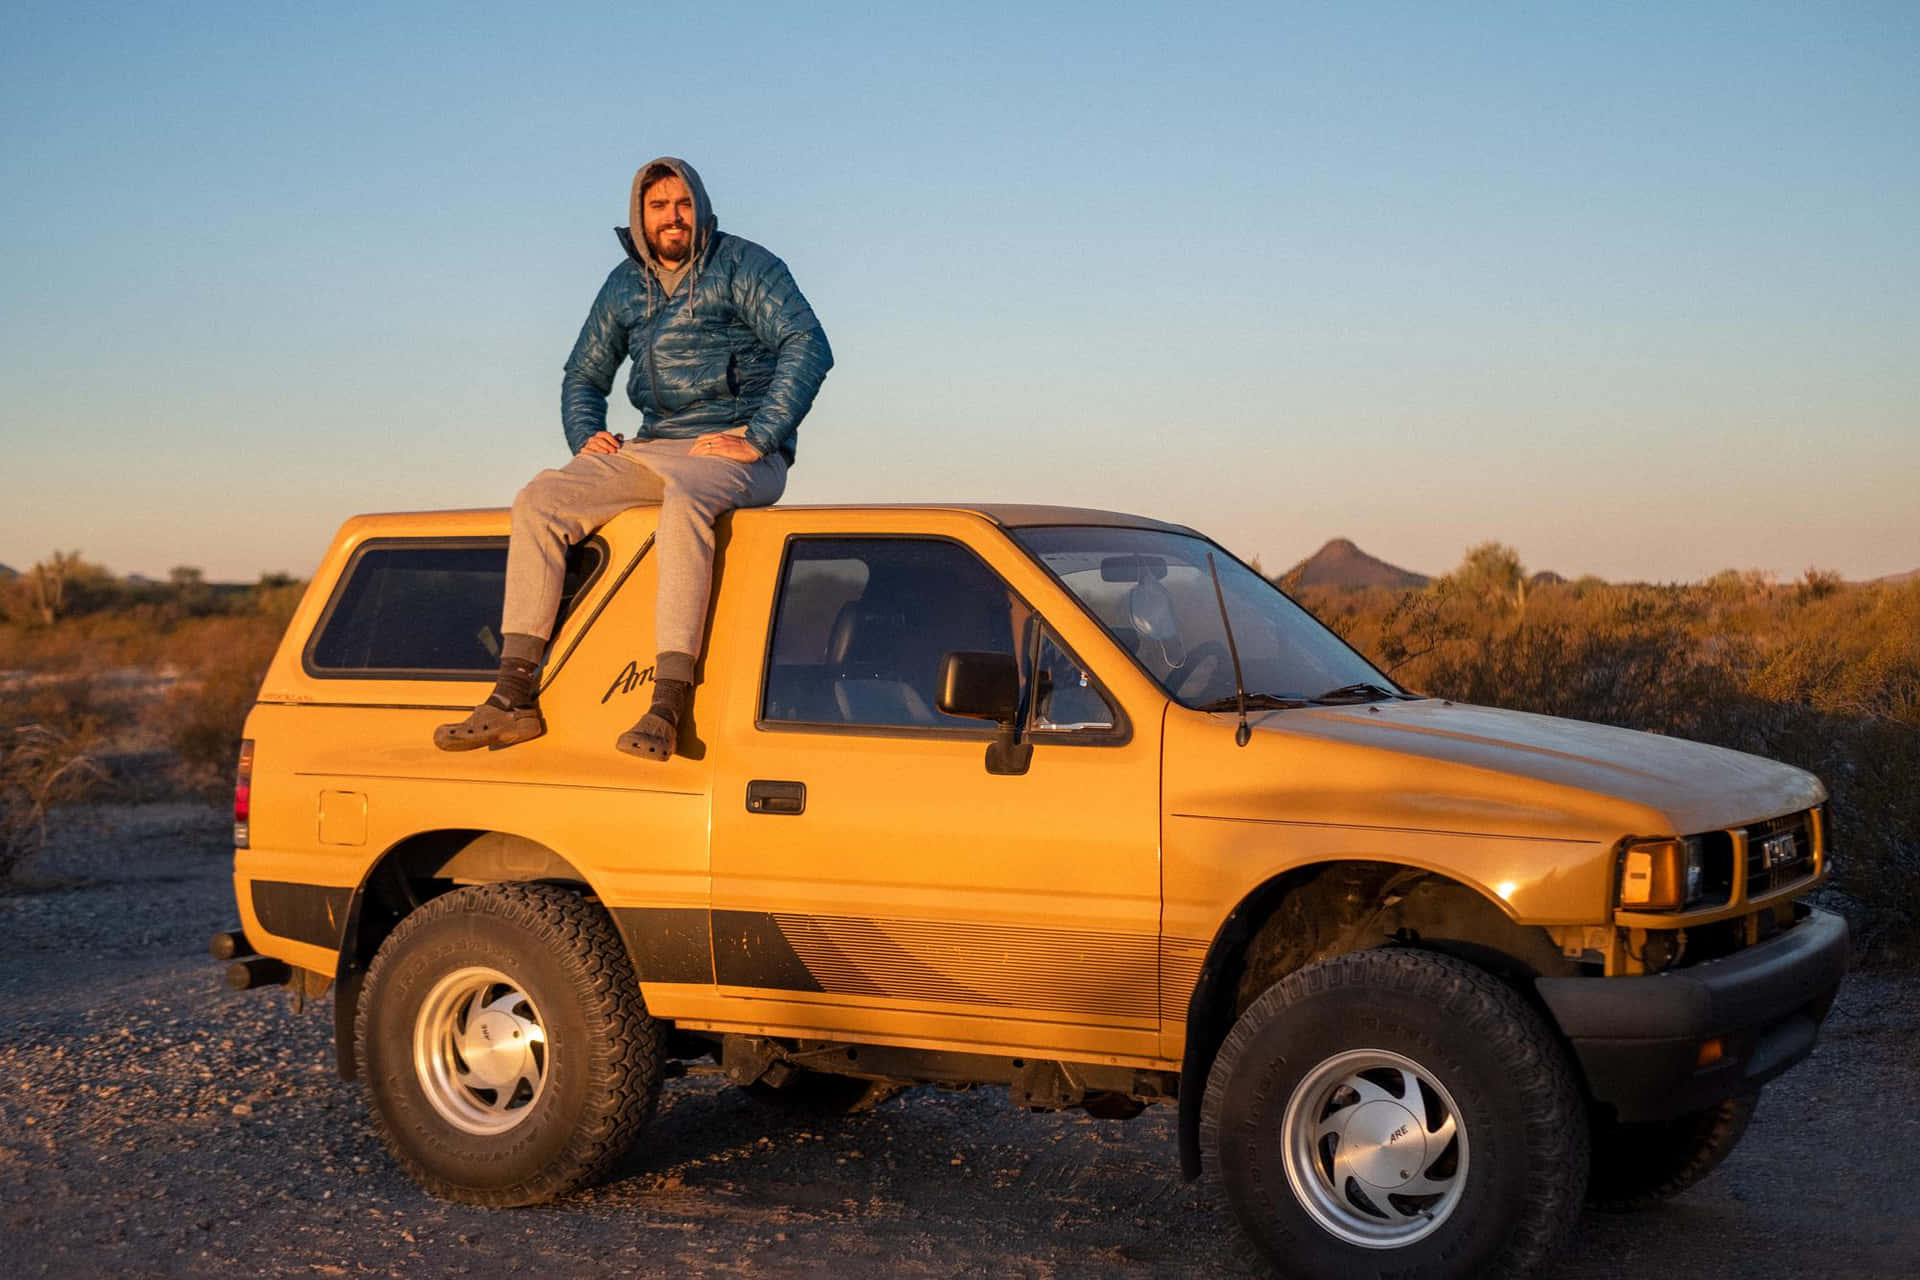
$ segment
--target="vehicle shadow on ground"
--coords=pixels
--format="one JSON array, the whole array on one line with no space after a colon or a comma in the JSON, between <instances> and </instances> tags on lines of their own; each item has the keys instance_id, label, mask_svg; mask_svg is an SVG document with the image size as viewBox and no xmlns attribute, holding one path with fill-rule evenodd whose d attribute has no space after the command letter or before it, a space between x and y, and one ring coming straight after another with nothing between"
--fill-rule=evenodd
<instances>
[{"instance_id":1,"label":"vehicle shadow on ground","mask_svg":"<svg viewBox=\"0 0 1920 1280\"><path fill-rule=\"evenodd\" d=\"M1238 1274L1236 1243L1218 1239L1223 1224L1197 1186L1179 1178L1170 1108L1154 1109L1132 1122L1097 1120L1079 1113L1022 1114L997 1089L952 1093L920 1088L852 1117L790 1111L705 1075L671 1083L655 1119L611 1182L576 1199L593 1206L711 1230L716 1218L793 1248L792 1259L819 1258L824 1245L840 1256L910 1260L936 1274L990 1273L1085 1274L1130 1267L1157 1274Z\"/></svg>"}]
</instances>

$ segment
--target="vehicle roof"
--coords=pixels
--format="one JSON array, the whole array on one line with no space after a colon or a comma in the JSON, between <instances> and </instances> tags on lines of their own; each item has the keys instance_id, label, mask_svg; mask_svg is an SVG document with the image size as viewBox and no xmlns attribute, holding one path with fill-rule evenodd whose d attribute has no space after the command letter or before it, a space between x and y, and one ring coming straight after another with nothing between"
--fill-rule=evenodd
<instances>
[{"instance_id":1,"label":"vehicle roof","mask_svg":"<svg viewBox=\"0 0 1920 1280\"><path fill-rule=\"evenodd\" d=\"M924 502L920 503L861 503L787 504L741 513L752 516L762 509L773 515L781 511L944 511L976 514L1006 528L1077 526L1135 528L1187 534L1198 533L1187 526L1131 514L1091 508L999 502ZM355 521L368 521L384 528L397 524L411 532L430 532L446 523L460 524L478 520L491 522L507 514L505 508L471 508L454 510L368 513L355 517Z\"/></svg>"},{"instance_id":2,"label":"vehicle roof","mask_svg":"<svg viewBox=\"0 0 1920 1280\"><path fill-rule=\"evenodd\" d=\"M1143 516L1100 509L1050 505L996 502L941 502L933 503L825 504L802 505L800 509L822 510L845 509L874 510L956 510L978 514L1006 528L1064 526L1092 526L1140 528L1183 533L1196 532L1188 527Z\"/></svg>"}]
</instances>

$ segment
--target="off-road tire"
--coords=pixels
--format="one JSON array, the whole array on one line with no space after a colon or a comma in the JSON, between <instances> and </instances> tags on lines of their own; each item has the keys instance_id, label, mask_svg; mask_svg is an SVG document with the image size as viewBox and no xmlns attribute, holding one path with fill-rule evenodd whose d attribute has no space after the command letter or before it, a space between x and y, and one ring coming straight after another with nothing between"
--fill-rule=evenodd
<instances>
[{"instance_id":1,"label":"off-road tire","mask_svg":"<svg viewBox=\"0 0 1920 1280\"><path fill-rule=\"evenodd\" d=\"M435 899L406 917L383 943L368 971L358 1006L356 1028L360 1068L375 1125L396 1161L429 1193L456 1202L489 1206L525 1205L549 1200L603 1177L625 1153L654 1110L663 1073L663 1032L647 1013L624 948L603 911L558 885L498 884L461 888ZM536 1017L542 1049L538 1088L520 1109L488 1118L485 1105L472 1107L480 1122L508 1126L498 1132L475 1132L452 1122L428 1095L460 1102L461 1084L434 1080L416 1044L416 1029L429 1027L439 994L471 974L502 976L501 990L524 995L519 1009Z\"/></svg>"},{"instance_id":2,"label":"off-road tire","mask_svg":"<svg viewBox=\"0 0 1920 1280\"><path fill-rule=\"evenodd\" d=\"M1290 973L1255 999L1224 1041L1210 1071L1201 1113L1200 1136L1205 1173L1216 1200L1232 1211L1263 1270L1298 1277L1472 1277L1525 1274L1555 1249L1580 1212L1589 1166L1587 1115L1566 1050L1532 1006L1491 974L1455 958L1403 947L1343 954ZM1322 1218L1350 1228L1357 1218L1330 1177L1316 1181L1317 1153L1326 1150L1321 1113L1306 1104L1351 1061L1364 1065L1370 1057L1412 1064L1422 1084L1427 1117L1447 1102L1466 1146L1426 1151L1420 1176L1446 1180L1449 1190L1423 1213L1401 1209L1405 1232L1422 1233L1402 1244L1367 1246L1341 1237ZM1296 1129L1315 1156L1290 1157L1287 1122L1296 1115ZM1290 1181L1290 1166L1308 1188L1329 1187L1314 1209ZM1454 1174L1446 1174L1448 1149L1454 1150Z\"/></svg>"},{"instance_id":3,"label":"off-road tire","mask_svg":"<svg viewBox=\"0 0 1920 1280\"><path fill-rule=\"evenodd\" d=\"M1593 1151L1587 1203L1598 1209L1613 1212L1635 1211L1654 1207L1686 1190L1713 1171L1737 1145L1746 1130L1760 1095L1758 1090L1664 1122L1637 1124L1597 1121L1592 1125Z\"/></svg>"}]
</instances>

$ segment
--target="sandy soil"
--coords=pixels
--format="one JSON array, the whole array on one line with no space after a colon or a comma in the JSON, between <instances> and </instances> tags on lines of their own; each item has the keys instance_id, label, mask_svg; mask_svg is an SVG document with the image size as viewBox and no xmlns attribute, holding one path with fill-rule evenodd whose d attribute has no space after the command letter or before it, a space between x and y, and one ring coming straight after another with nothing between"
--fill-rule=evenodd
<instances>
[{"instance_id":1,"label":"sandy soil","mask_svg":"<svg viewBox=\"0 0 1920 1280\"><path fill-rule=\"evenodd\" d=\"M293 1014L283 992L229 993L203 950L208 934L233 920L225 817L218 809L181 805L70 813L38 871L53 887L0 900L0 1236L19 1275L448 1273L459 1275L708 1274L753 1276L1210 1276L1240 1271L1231 1224L1177 1169L1171 1109L1157 1108L1130 1122L1016 1112L996 1090L954 1095L919 1089L859 1117L821 1121L775 1113L708 1075L670 1083L657 1121L612 1182L552 1207L489 1213L430 1200L392 1167L371 1130L357 1087L333 1076L329 1002ZM1744 1145L1717 1174L1661 1211L1622 1217L1589 1214L1549 1276L1610 1280L1644 1266L1687 1277L1911 1276L1920 1272L1920 1221L1910 1211L1920 1172L1920 980L1871 973L1849 980L1816 1056L1770 1088Z\"/></svg>"}]
</instances>

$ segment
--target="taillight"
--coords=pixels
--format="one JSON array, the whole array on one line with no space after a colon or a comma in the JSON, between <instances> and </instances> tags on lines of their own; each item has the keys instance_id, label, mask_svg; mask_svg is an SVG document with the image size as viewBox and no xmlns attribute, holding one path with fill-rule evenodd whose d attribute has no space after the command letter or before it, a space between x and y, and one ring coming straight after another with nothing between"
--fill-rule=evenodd
<instances>
[{"instance_id":1,"label":"taillight","mask_svg":"<svg viewBox=\"0 0 1920 1280\"><path fill-rule=\"evenodd\" d=\"M234 847L243 849L249 847L250 808L250 788L254 749L254 740L246 739L241 741L237 763L234 796Z\"/></svg>"}]
</instances>

